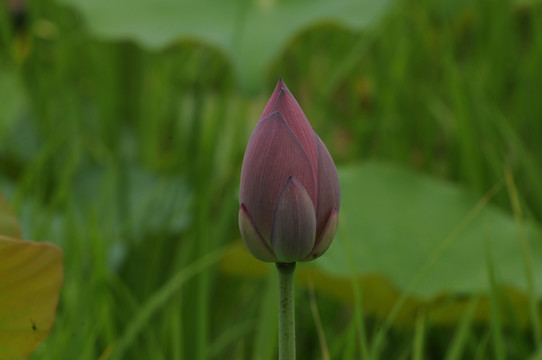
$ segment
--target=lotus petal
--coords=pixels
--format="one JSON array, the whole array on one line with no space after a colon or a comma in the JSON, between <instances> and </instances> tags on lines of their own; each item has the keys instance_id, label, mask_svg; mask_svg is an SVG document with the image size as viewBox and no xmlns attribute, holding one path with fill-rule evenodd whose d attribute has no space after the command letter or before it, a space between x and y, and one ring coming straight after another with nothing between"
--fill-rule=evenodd
<instances>
[{"instance_id":1,"label":"lotus petal","mask_svg":"<svg viewBox=\"0 0 542 360\"><path fill-rule=\"evenodd\" d=\"M287 88L280 91L273 111L281 113L292 132L298 139L306 153L313 168L315 180L317 178L318 166L318 152L316 135L300 106ZM316 199L311 197L316 207Z\"/></svg>"},{"instance_id":2,"label":"lotus petal","mask_svg":"<svg viewBox=\"0 0 542 360\"><path fill-rule=\"evenodd\" d=\"M307 155L300 143L290 129L280 113L274 113L258 123L248 143L242 167L240 191L240 203L244 204L250 213L252 221L264 240L270 245L271 231L274 213L279 195L285 183L290 176L295 176L305 189L312 199L316 199L317 189L313 175L313 170Z\"/></svg>"},{"instance_id":3,"label":"lotus petal","mask_svg":"<svg viewBox=\"0 0 542 360\"><path fill-rule=\"evenodd\" d=\"M275 212L271 240L272 247L280 262L293 262L301 260L307 256L311 251L314 245L315 234L316 230L316 220L314 208L311 199L302 184L294 177L290 177L287 181L280 195Z\"/></svg>"},{"instance_id":4,"label":"lotus petal","mask_svg":"<svg viewBox=\"0 0 542 360\"><path fill-rule=\"evenodd\" d=\"M317 237L320 237L323 230L327 223L333 209L339 210L340 206L340 188L338 176L336 168L330 154L321 139L316 135L318 146L318 205L316 214L317 222Z\"/></svg>"},{"instance_id":5,"label":"lotus petal","mask_svg":"<svg viewBox=\"0 0 542 360\"><path fill-rule=\"evenodd\" d=\"M304 261L308 261L313 260L319 257L324 253L325 253L331 244L337 230L338 224L338 211L335 207L332 212L320 236L317 240L313 249L307 258L304 259Z\"/></svg>"},{"instance_id":6,"label":"lotus petal","mask_svg":"<svg viewBox=\"0 0 542 360\"><path fill-rule=\"evenodd\" d=\"M262 238L258 232L250 218L250 216L244 204L241 204L239 212L239 226L242 237L247 247L253 255L255 257L263 261L270 262L276 261L276 256L267 244Z\"/></svg>"}]
</instances>

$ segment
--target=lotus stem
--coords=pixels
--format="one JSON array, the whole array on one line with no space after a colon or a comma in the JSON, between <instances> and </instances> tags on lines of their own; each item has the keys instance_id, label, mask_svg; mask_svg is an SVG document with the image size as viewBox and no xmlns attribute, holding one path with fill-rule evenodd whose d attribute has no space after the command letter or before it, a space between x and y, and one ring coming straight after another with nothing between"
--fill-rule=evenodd
<instances>
[{"instance_id":1,"label":"lotus stem","mask_svg":"<svg viewBox=\"0 0 542 360\"><path fill-rule=\"evenodd\" d=\"M296 264L295 262L291 263L276 263L278 272L279 292L279 307L278 311L279 329L279 360L295 360L296 355L295 342L295 310L294 287L294 272Z\"/></svg>"}]
</instances>

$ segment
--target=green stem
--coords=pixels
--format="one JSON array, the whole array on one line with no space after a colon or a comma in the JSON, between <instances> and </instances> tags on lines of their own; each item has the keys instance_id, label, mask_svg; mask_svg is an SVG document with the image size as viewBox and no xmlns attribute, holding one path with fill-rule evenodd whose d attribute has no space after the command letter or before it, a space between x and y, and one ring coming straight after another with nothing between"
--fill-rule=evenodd
<instances>
[{"instance_id":1,"label":"green stem","mask_svg":"<svg viewBox=\"0 0 542 360\"><path fill-rule=\"evenodd\" d=\"M296 264L295 262L293 263L276 263L278 272L279 290L279 309L278 313L279 321L279 360L295 360L296 353L295 348L295 310L294 287L294 272Z\"/></svg>"}]
</instances>

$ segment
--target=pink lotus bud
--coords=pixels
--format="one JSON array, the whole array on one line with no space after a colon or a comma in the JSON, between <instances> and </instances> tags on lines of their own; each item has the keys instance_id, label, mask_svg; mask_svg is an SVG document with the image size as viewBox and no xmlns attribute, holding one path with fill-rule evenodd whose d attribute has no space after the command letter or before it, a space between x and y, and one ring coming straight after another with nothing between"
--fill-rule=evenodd
<instances>
[{"instance_id":1,"label":"pink lotus bud","mask_svg":"<svg viewBox=\"0 0 542 360\"><path fill-rule=\"evenodd\" d=\"M255 257L263 261L287 263L312 260L322 255L329 247L337 229L340 200L339 182L336 169L328 150L312 128L299 105L282 80L280 79L249 140L244 157L241 174L239 224L241 234L248 248Z\"/></svg>"}]
</instances>

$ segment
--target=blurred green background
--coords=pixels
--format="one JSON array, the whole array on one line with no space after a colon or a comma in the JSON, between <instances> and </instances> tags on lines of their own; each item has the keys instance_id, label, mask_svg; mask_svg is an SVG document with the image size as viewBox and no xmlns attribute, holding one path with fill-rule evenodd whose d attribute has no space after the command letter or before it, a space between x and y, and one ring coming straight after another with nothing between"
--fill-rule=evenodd
<instances>
[{"instance_id":1,"label":"blurred green background","mask_svg":"<svg viewBox=\"0 0 542 360\"><path fill-rule=\"evenodd\" d=\"M239 175L244 149L253 128L279 76L283 78L335 160L340 174L343 199L339 232L329 252L317 261L298 266L297 308L298 354L299 359L541 359L542 237L538 225L542 219L542 2L534 0L311 1L126 1L43 0L39 1L4 1L0 7L0 188L20 217L26 239L57 243L65 252L65 277L54 331L30 359L276 359L276 280L272 264L257 263L244 248L237 229Z\"/></svg>"}]
</instances>

